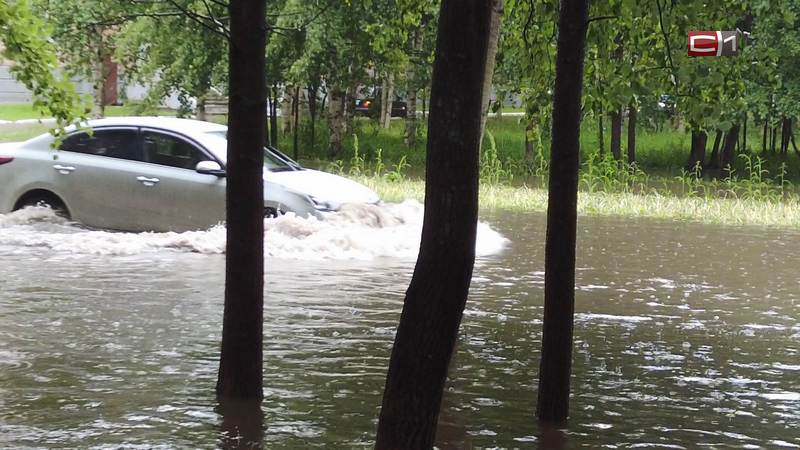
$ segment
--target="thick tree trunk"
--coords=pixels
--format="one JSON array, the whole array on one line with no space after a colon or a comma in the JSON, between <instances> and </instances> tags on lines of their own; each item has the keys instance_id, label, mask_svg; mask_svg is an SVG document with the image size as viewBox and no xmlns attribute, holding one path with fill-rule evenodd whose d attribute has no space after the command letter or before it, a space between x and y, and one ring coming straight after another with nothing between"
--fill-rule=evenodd
<instances>
[{"instance_id":1,"label":"thick tree trunk","mask_svg":"<svg viewBox=\"0 0 800 450\"><path fill-rule=\"evenodd\" d=\"M702 168L705 161L705 155L707 136L706 132L701 130L692 130L691 135L691 146L689 158L686 165L686 171L693 174L698 166Z\"/></svg>"},{"instance_id":2,"label":"thick tree trunk","mask_svg":"<svg viewBox=\"0 0 800 450\"><path fill-rule=\"evenodd\" d=\"M562 0L560 4L552 122L551 163L550 167L545 260L545 282L542 347L538 392L537 417L544 422L564 422L568 416L573 339L577 202L580 137L581 102L588 8L588 0Z\"/></svg>"},{"instance_id":3,"label":"thick tree trunk","mask_svg":"<svg viewBox=\"0 0 800 450\"><path fill-rule=\"evenodd\" d=\"M342 155L343 149L343 141L345 124L344 111L344 94L338 86L331 87L328 109L329 143L329 154L333 157L338 157Z\"/></svg>"},{"instance_id":4,"label":"thick tree trunk","mask_svg":"<svg viewBox=\"0 0 800 450\"><path fill-rule=\"evenodd\" d=\"M613 158L617 161L621 160L621 140L622 118L621 108L618 108L610 113L611 127L611 151Z\"/></svg>"},{"instance_id":5,"label":"thick tree trunk","mask_svg":"<svg viewBox=\"0 0 800 450\"><path fill-rule=\"evenodd\" d=\"M502 19L504 12L504 0L491 0L491 15L488 50L484 78L481 121L481 143L485 132L488 116L493 77L494 72Z\"/></svg>"},{"instance_id":6,"label":"thick tree trunk","mask_svg":"<svg viewBox=\"0 0 800 450\"><path fill-rule=\"evenodd\" d=\"M227 231L225 297L220 363L216 392L219 397L258 400L263 397L262 387L263 297L263 268L264 264L263 227L264 208L263 197L263 147L266 121L265 34L266 0L230 0L229 97L226 215Z\"/></svg>"},{"instance_id":7,"label":"thick tree trunk","mask_svg":"<svg viewBox=\"0 0 800 450\"><path fill-rule=\"evenodd\" d=\"M790 141L790 137L792 128L792 122L791 118L783 117L782 121L781 140L781 153L785 155L788 153L788 149Z\"/></svg>"},{"instance_id":8,"label":"thick tree trunk","mask_svg":"<svg viewBox=\"0 0 800 450\"><path fill-rule=\"evenodd\" d=\"M722 130L717 130L715 136L714 141L712 146L712 150L707 164L703 163L703 170L709 170L718 169L722 166L720 164L721 160L720 153L719 154L721 140L723 135L724 134Z\"/></svg>"},{"instance_id":9,"label":"thick tree trunk","mask_svg":"<svg viewBox=\"0 0 800 450\"><path fill-rule=\"evenodd\" d=\"M196 110L196 120L203 121L207 121L206 106L206 95L201 95L203 96L198 97L197 101Z\"/></svg>"},{"instance_id":10,"label":"thick tree trunk","mask_svg":"<svg viewBox=\"0 0 800 450\"><path fill-rule=\"evenodd\" d=\"M724 176L729 177L731 174L734 163L735 152L736 144L738 140L740 125L735 123L730 130L726 133L723 145L721 151L720 164L720 168Z\"/></svg>"},{"instance_id":11,"label":"thick tree trunk","mask_svg":"<svg viewBox=\"0 0 800 450\"><path fill-rule=\"evenodd\" d=\"M636 131L637 111L637 107L633 101L629 106L628 110L627 149L627 156L628 164L634 164L636 161Z\"/></svg>"},{"instance_id":12,"label":"thick tree trunk","mask_svg":"<svg viewBox=\"0 0 800 450\"><path fill-rule=\"evenodd\" d=\"M490 4L485 0L443 0L441 6L431 94L431 110L428 133L425 207L420 252L406 298L391 357L377 432L376 449L429 449L433 446L444 385L466 300L474 263L478 207L479 142L483 80L489 34Z\"/></svg>"}]
</instances>

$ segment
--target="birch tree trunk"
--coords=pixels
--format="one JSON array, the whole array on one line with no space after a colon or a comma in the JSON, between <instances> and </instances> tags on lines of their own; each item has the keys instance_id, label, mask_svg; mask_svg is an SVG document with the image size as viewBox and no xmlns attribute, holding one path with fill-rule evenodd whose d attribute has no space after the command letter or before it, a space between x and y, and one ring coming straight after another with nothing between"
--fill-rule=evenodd
<instances>
[{"instance_id":1,"label":"birch tree trunk","mask_svg":"<svg viewBox=\"0 0 800 450\"><path fill-rule=\"evenodd\" d=\"M328 103L329 148L329 154L333 157L339 157L342 153L345 122L344 111L344 93L339 86L333 86L330 91L330 97Z\"/></svg>"},{"instance_id":2,"label":"birch tree trunk","mask_svg":"<svg viewBox=\"0 0 800 450\"><path fill-rule=\"evenodd\" d=\"M487 57L484 79L482 104L481 127L481 143L485 134L486 124L488 117L492 87L493 76L494 72L502 19L504 12L504 0L491 0L491 16Z\"/></svg>"}]
</instances>

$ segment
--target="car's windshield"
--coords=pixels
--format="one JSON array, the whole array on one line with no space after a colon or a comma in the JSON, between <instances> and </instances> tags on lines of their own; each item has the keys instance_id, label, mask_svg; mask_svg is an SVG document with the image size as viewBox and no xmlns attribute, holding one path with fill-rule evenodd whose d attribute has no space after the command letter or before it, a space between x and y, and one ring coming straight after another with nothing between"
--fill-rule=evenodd
<instances>
[{"instance_id":1,"label":"car's windshield","mask_svg":"<svg viewBox=\"0 0 800 450\"><path fill-rule=\"evenodd\" d=\"M269 171L276 172L298 170L302 169L300 165L283 154L273 149L265 148L264 151L264 165ZM224 145L227 146L227 131L222 130L205 133L219 140L220 145L222 145L224 140Z\"/></svg>"}]
</instances>

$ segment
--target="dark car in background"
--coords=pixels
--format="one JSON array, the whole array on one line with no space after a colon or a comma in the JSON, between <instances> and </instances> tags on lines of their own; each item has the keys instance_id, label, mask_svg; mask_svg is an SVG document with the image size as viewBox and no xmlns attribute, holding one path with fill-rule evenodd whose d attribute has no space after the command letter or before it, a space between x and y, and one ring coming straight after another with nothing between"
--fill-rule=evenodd
<instances>
[{"instance_id":1,"label":"dark car in background","mask_svg":"<svg viewBox=\"0 0 800 450\"><path fill-rule=\"evenodd\" d=\"M364 116L376 118L380 116L381 104L381 88L374 88L367 97L355 100L355 114ZM391 117L407 117L407 103L398 96L395 96L391 106Z\"/></svg>"}]
</instances>

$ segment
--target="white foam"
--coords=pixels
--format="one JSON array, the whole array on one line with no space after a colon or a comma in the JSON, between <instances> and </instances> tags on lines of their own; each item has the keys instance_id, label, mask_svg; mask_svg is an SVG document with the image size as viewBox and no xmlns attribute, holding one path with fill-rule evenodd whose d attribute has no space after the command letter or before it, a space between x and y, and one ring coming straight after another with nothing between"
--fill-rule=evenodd
<instances>
[{"instance_id":1,"label":"white foam","mask_svg":"<svg viewBox=\"0 0 800 450\"><path fill-rule=\"evenodd\" d=\"M409 200L402 203L379 206L367 205L347 205L339 212L329 214L324 220L299 217L291 213L272 219L265 219L265 251L268 256L280 258L308 260L333 259L353 259L368 260L381 257L408 259L417 258L423 217L423 205L416 201ZM49 209L33 207L0 216L0 251L18 251L33 247L79 255L132 255L164 251L220 254L225 252L226 231L223 225L203 231L152 233L131 233L90 230L72 225L54 215ZM480 222L475 252L479 256L489 256L500 252L509 241L485 223Z\"/></svg>"}]
</instances>

